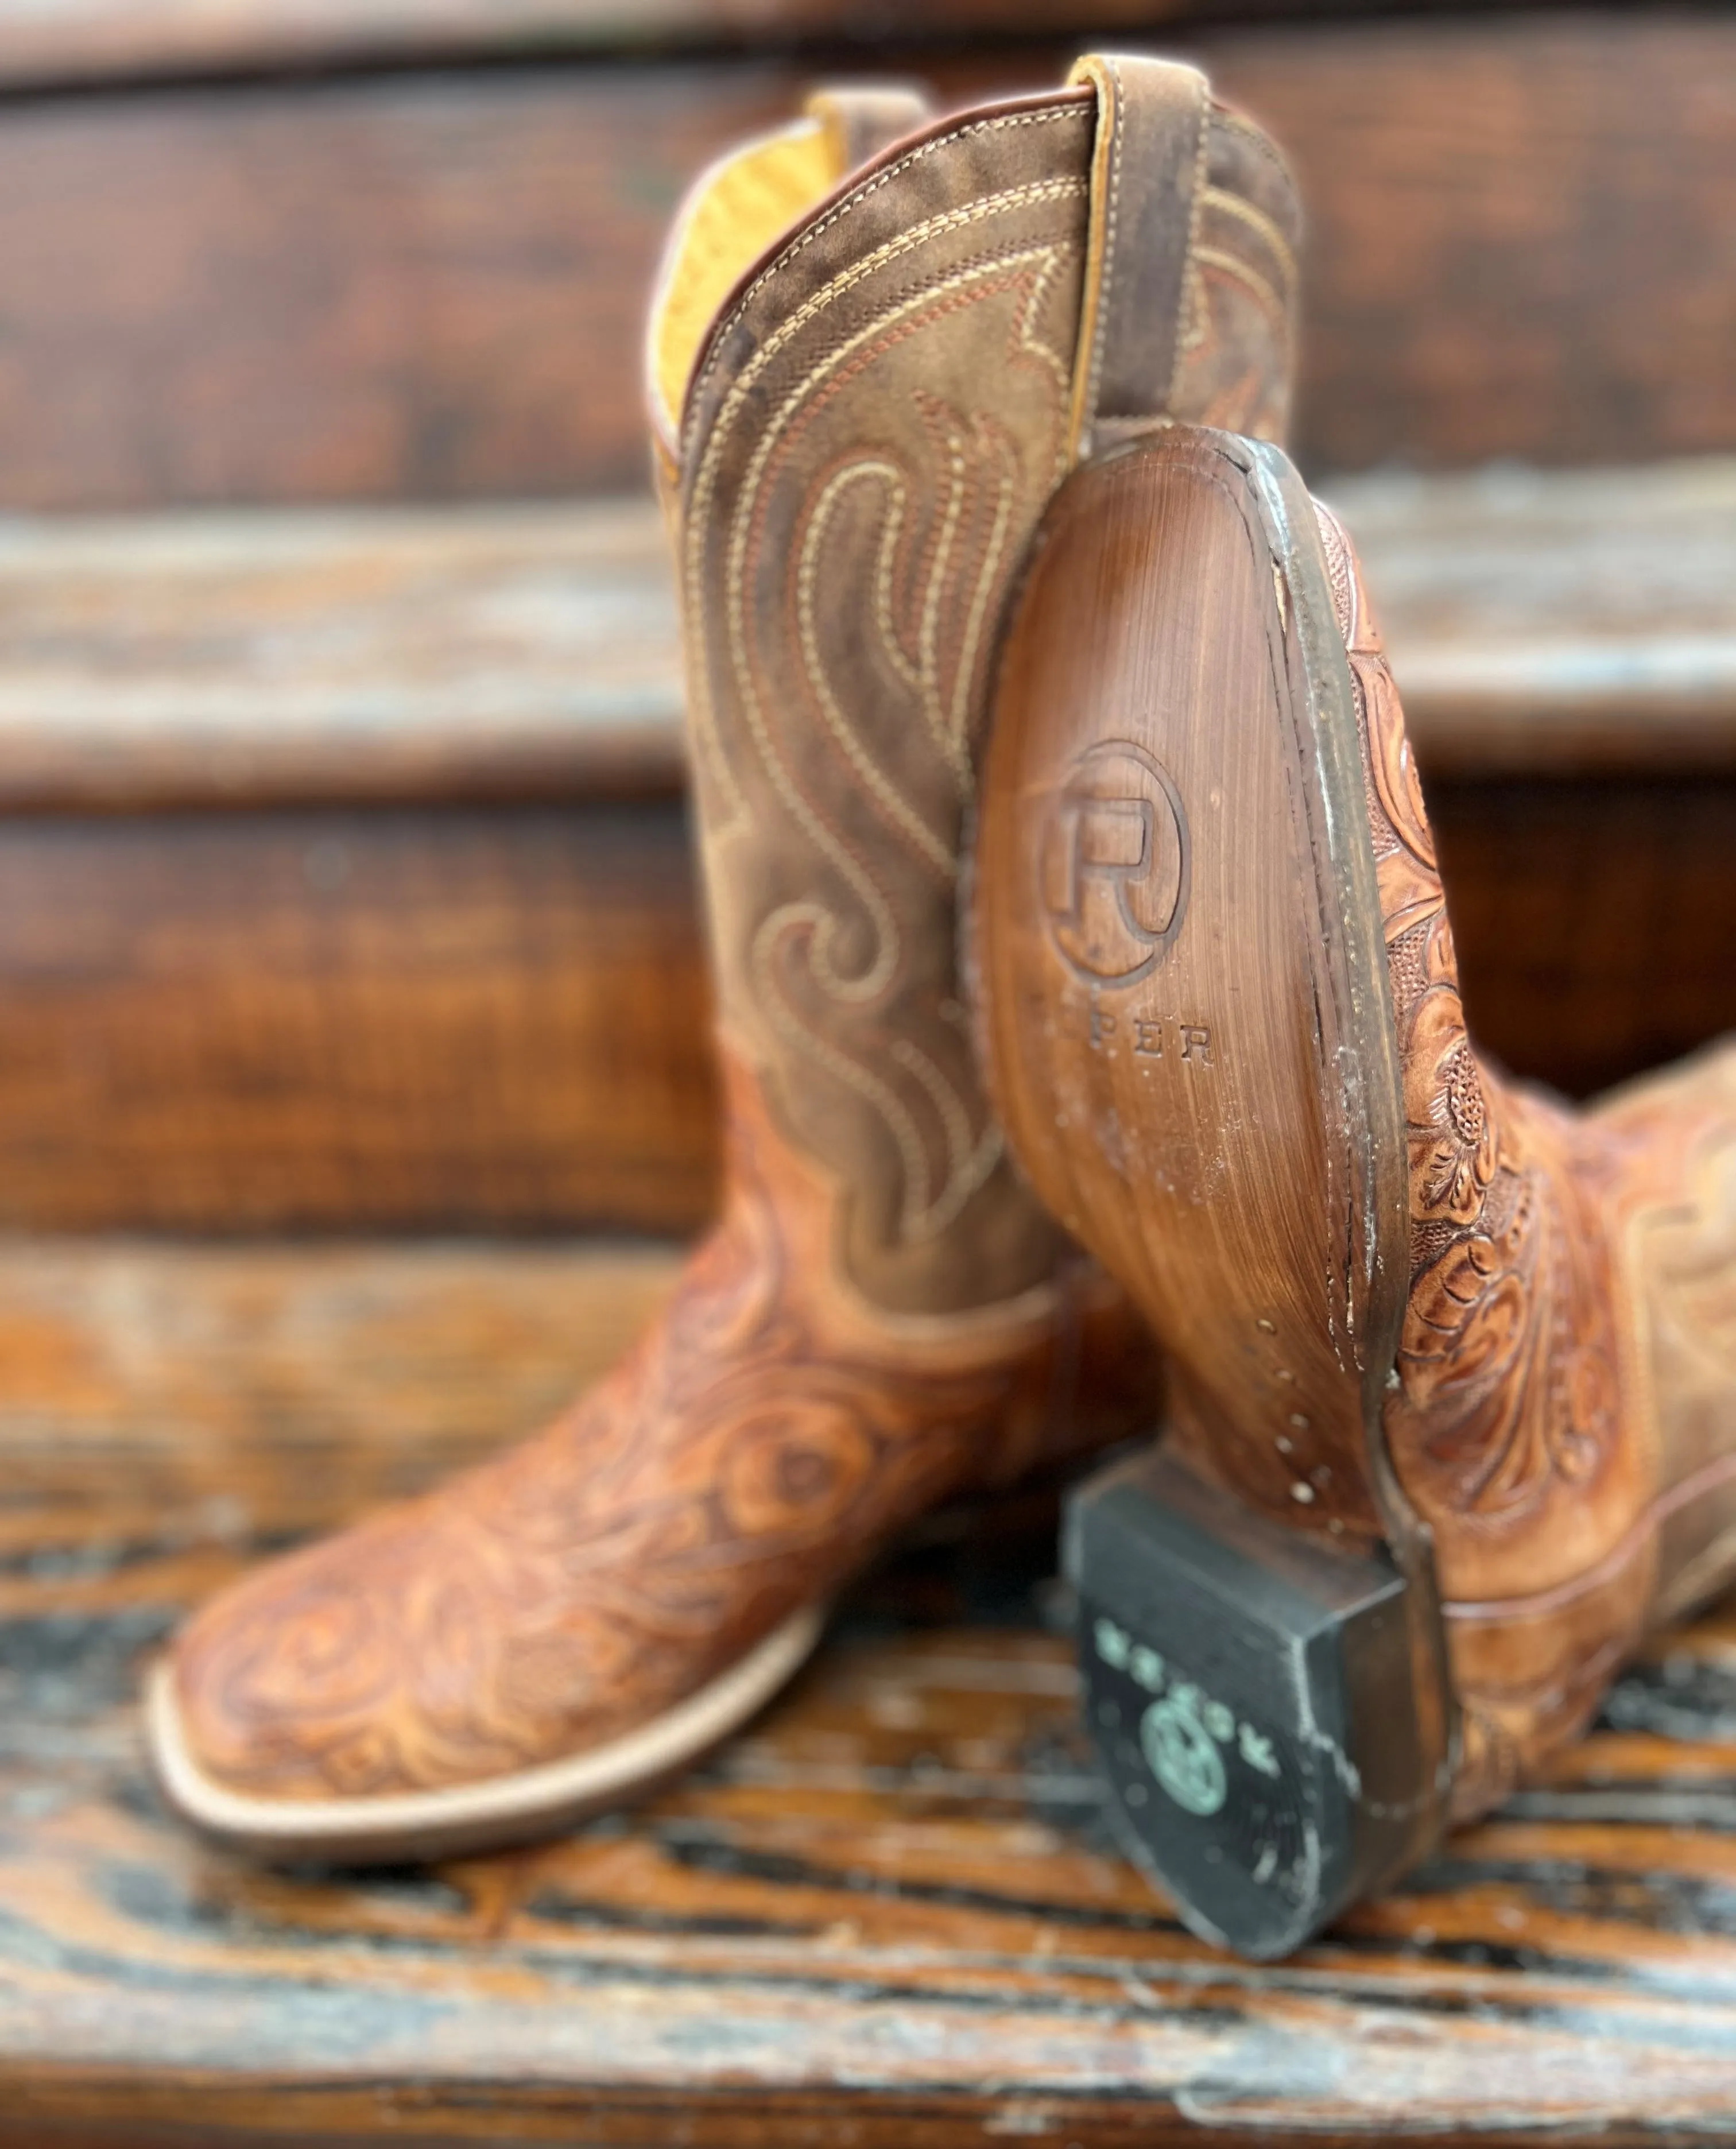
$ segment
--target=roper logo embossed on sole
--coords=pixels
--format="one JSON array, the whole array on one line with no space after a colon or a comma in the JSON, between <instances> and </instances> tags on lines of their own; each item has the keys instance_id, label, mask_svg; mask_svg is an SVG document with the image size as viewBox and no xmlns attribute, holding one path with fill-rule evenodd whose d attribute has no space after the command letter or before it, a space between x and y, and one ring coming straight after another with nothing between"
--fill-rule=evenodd
<instances>
[{"instance_id":1,"label":"roper logo embossed on sole","mask_svg":"<svg viewBox=\"0 0 1736 2149\"><path fill-rule=\"evenodd\" d=\"M1049 800L1038 863L1050 938L1062 958L1076 974L1098 985L1128 986L1147 976L1166 954L1185 918L1190 879L1190 841L1186 816L1174 781L1149 751L1125 740L1101 741L1081 756Z\"/></svg>"}]
</instances>

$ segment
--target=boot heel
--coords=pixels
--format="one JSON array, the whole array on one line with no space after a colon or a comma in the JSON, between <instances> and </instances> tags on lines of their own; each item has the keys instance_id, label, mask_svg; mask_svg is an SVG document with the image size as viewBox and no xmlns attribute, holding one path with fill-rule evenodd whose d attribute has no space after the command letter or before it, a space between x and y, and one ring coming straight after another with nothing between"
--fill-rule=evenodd
<instances>
[{"instance_id":1,"label":"boot heel","mask_svg":"<svg viewBox=\"0 0 1736 2149\"><path fill-rule=\"evenodd\" d=\"M1113 1816L1130 1854L1157 1879L1195 1933L1248 1956L1275 1959L1297 1947L1350 1904L1397 1875L1438 1828L1446 1775L1425 1681L1416 1676L1416 1637L1433 1623L1434 1608L1416 1601L1426 1586L1381 1554L1339 1554L1262 1518L1160 1452L1149 1452L1098 1473L1070 1497L1064 1533L1065 1569L1078 1593L1083 1710L1110 1784Z\"/></svg>"}]
</instances>

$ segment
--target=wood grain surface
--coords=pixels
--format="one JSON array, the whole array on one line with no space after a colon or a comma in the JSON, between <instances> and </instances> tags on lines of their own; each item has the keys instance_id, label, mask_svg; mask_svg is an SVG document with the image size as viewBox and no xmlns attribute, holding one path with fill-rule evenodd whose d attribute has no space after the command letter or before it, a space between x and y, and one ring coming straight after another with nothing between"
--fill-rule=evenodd
<instances>
[{"instance_id":1,"label":"wood grain surface","mask_svg":"<svg viewBox=\"0 0 1736 2149\"><path fill-rule=\"evenodd\" d=\"M1510 1069L1586 1096L1736 1029L1736 971L1728 953L1736 929L1736 785L1679 777L1657 780L1430 783L1426 793L1449 898L1470 1030L1482 1049Z\"/></svg>"},{"instance_id":2,"label":"wood grain surface","mask_svg":"<svg viewBox=\"0 0 1736 2149\"><path fill-rule=\"evenodd\" d=\"M1736 18L1722 12L1677 18L1643 9L1552 20L1548 16L1247 33L1200 43L1221 92L1256 113L1294 160L1310 220L1296 450L1307 477L1397 457L1427 466L1462 466L1497 456L1588 464L1736 448L1736 376L1723 360L1736 311Z\"/></svg>"},{"instance_id":3,"label":"wood grain surface","mask_svg":"<svg viewBox=\"0 0 1736 2149\"><path fill-rule=\"evenodd\" d=\"M574 505L194 512L113 518L20 518L0 527L0 809L126 810L200 806L670 797L683 788L682 678L667 542L652 502L629 496Z\"/></svg>"},{"instance_id":4,"label":"wood grain surface","mask_svg":"<svg viewBox=\"0 0 1736 2149\"><path fill-rule=\"evenodd\" d=\"M0 505L19 507L549 494L643 483L648 462L638 356L652 266L682 188L728 140L786 117L804 76L787 63L487 73L25 100L7 109L0 131Z\"/></svg>"},{"instance_id":5,"label":"wood grain surface","mask_svg":"<svg viewBox=\"0 0 1736 2149\"><path fill-rule=\"evenodd\" d=\"M0 819L0 969L9 1014L0 1036L0 1219L79 1229L113 1221L160 1228L550 1226L573 1218L656 1230L691 1229L710 1212L717 1166L717 1110L707 984L682 810L670 801L589 806Z\"/></svg>"},{"instance_id":6,"label":"wood grain surface","mask_svg":"<svg viewBox=\"0 0 1736 2149\"><path fill-rule=\"evenodd\" d=\"M19 1016L0 1032L0 1218L39 1227L693 1227L713 1200L717 1127L702 941L681 797L680 672L661 535L646 503L19 521L0 538L0 989ZM1428 777L1477 1034L1507 1063L1583 1093L1735 1027L1736 463L1709 461L1644 471L1348 480L1330 488L1361 540Z\"/></svg>"},{"instance_id":7,"label":"wood grain surface","mask_svg":"<svg viewBox=\"0 0 1736 2149\"><path fill-rule=\"evenodd\" d=\"M0 1447L6 1491L0 1508L0 1594L34 1574L71 1590L62 1606L100 1603L142 1537L201 1592L231 1571L229 1543L321 1528L381 1500L418 1490L540 1424L601 1371L666 1301L679 1260L666 1244L637 1240L340 1242L243 1246L0 1236ZM112 1517L111 1551L88 1556L78 1550L98 1507Z\"/></svg>"},{"instance_id":8,"label":"wood grain surface","mask_svg":"<svg viewBox=\"0 0 1736 2149\"><path fill-rule=\"evenodd\" d=\"M1508 464L1449 476L1386 472L1325 481L1318 488L1349 526L1361 555L1404 696L1409 730L1428 771L1439 778L1646 775L1684 768L1736 773L1736 459L1709 457L1640 466L1547 471Z\"/></svg>"},{"instance_id":9,"label":"wood grain surface","mask_svg":"<svg viewBox=\"0 0 1736 2149\"><path fill-rule=\"evenodd\" d=\"M1098 2145L1422 2140L1460 2144L1694 2142L1736 2130L1736 1619L1728 1609L1662 1643L1615 1690L1598 1733L1552 1776L1291 1964L1250 1969L1204 1950L1115 1855L1073 1715L1073 1676L1044 1575L1049 1538L980 1517L874 1580L798 1687L695 1778L648 1807L541 1850L421 1871L273 1877L200 1848L167 1820L142 1771L133 1704L137 1677L184 1605L264 1548L479 1448L496 1422L536 1402L522 1368L576 1374L652 1303L667 1270L574 1248L257 1252L13 1241L0 1248L0 1301L9 1312L0 1430L0 2139L23 2143L585 2141L935 2149L1009 2137ZM571 1367L555 1366L560 1306L571 1311Z\"/></svg>"},{"instance_id":10,"label":"wood grain surface","mask_svg":"<svg viewBox=\"0 0 1736 2149\"><path fill-rule=\"evenodd\" d=\"M0 81L28 87L417 61L763 45L810 40L858 48L917 40L1004 39L1072 29L1077 11L1062 0L73 0L23 9L0 44ZM1094 28L1146 38L1180 23L1245 12L1237 0L1094 0ZM1261 13L1279 17L1312 13L1317 0L1270 0ZM1352 18L1380 12L1380 0L1339 0L1332 12ZM1459 0L1422 0L1422 4L1451 8Z\"/></svg>"},{"instance_id":11,"label":"wood grain surface","mask_svg":"<svg viewBox=\"0 0 1736 2149\"><path fill-rule=\"evenodd\" d=\"M684 784L682 666L666 540L652 503L630 496L562 505L171 513L134 517L21 517L0 528L0 809L121 810L203 806L671 797ZM1323 488L1356 536L1404 686L1411 730L1431 772L1457 778L1736 771L1736 458L1707 458L1615 470L1343 476Z\"/></svg>"},{"instance_id":12,"label":"wood grain surface","mask_svg":"<svg viewBox=\"0 0 1736 2149\"><path fill-rule=\"evenodd\" d=\"M788 111L818 67L863 64L848 48L678 63L522 67L15 98L0 118L0 498L13 507L552 494L637 482L645 466L638 381L641 317L662 229L685 182L726 144ZM1311 220L1298 439L1310 474L1400 457L1451 466L1499 455L1595 461L1736 448L1736 21L1720 10L1681 17L1639 11L1196 29L1181 39L1276 134L1295 163ZM877 72L924 65L949 99L1054 79L1072 48L1041 43L975 48L968 59L883 43L868 59Z\"/></svg>"}]
</instances>

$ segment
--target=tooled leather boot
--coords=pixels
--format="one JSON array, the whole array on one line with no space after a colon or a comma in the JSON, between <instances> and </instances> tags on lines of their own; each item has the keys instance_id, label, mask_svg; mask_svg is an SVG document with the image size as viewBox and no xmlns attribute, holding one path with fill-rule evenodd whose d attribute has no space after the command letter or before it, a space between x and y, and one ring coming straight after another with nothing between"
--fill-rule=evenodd
<instances>
[{"instance_id":1,"label":"tooled leather boot","mask_svg":"<svg viewBox=\"0 0 1736 2149\"><path fill-rule=\"evenodd\" d=\"M1170 1441L1074 1496L1066 1555L1079 1596L1086 1704L1126 1836L1200 1931L1255 1955L1281 1954L1539 1767L1586 1725L1611 1674L1645 1632L1736 1572L1736 1046L1705 1054L1581 1112L1497 1074L1468 1043L1443 892L1398 700L1348 541L1276 449L1179 426L1090 461L1051 503L1005 643L983 780L976 909L981 1014L991 1085L1011 1145L1049 1205L1145 1310L1170 1353Z\"/></svg>"},{"instance_id":2,"label":"tooled leather boot","mask_svg":"<svg viewBox=\"0 0 1736 2149\"><path fill-rule=\"evenodd\" d=\"M682 210L662 269L648 339L652 429L677 556L687 662L692 754L729 1121L722 1220L690 1262L667 1316L612 1373L541 1436L446 1487L248 1578L194 1618L153 1691L153 1751L171 1799L206 1829L270 1855L350 1860L483 1845L541 1831L653 1784L743 1721L803 1658L837 1586L931 1503L1139 1426L1153 1392L1150 1337L1016 1181L979 1083L956 967L956 898L976 719L1005 591L1030 531L1059 480L1092 440L1169 410L1275 433L1287 401L1296 214L1290 181L1263 135L1216 107L1192 69L1104 58L1063 90L980 108L885 142L921 117L898 94L843 95L708 173Z\"/></svg>"}]
</instances>

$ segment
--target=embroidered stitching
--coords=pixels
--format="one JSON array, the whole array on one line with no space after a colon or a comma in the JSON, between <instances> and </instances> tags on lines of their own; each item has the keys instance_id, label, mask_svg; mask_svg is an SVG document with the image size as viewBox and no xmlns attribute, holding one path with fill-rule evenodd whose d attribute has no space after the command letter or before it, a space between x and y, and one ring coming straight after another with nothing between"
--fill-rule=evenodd
<instances>
[{"instance_id":1,"label":"embroidered stitching","mask_svg":"<svg viewBox=\"0 0 1736 2149\"><path fill-rule=\"evenodd\" d=\"M1208 185L1202 199L1205 205L1223 212L1247 224L1264 239L1276 257L1288 292L1293 294L1297 286L1299 274L1296 256L1276 224L1261 210L1238 194Z\"/></svg>"},{"instance_id":2,"label":"embroidered stitching","mask_svg":"<svg viewBox=\"0 0 1736 2149\"><path fill-rule=\"evenodd\" d=\"M876 800L949 883L956 878L957 865L953 854L870 755L838 703L828 677L820 649L813 599L819 552L834 505L844 489L863 477L878 476L887 480L896 500L894 518L902 516L906 491L901 474L893 465L878 458L851 464L833 474L814 504L804 536L798 571L798 632L808 682L832 733Z\"/></svg>"},{"instance_id":3,"label":"embroidered stitching","mask_svg":"<svg viewBox=\"0 0 1736 2149\"><path fill-rule=\"evenodd\" d=\"M685 596L687 618L703 617L703 533L707 526L709 503L732 420L745 403L759 376L802 328L880 268L934 238L1032 204L1084 194L1084 179L1072 178L1034 183L1000 192L913 226L829 281L765 340L744 367L715 415L684 516L687 534ZM706 667L694 665L689 717L708 763L719 772L736 815L745 812L745 804L717 733ZM743 493L752 491L774 441L770 431L762 438L744 479ZM863 330L841 347L843 351L867 340L873 330ZM907 298L906 307L918 304L925 293Z\"/></svg>"},{"instance_id":4,"label":"embroidered stitching","mask_svg":"<svg viewBox=\"0 0 1736 2149\"><path fill-rule=\"evenodd\" d=\"M1217 124L1254 149L1263 162L1281 182L1288 195L1294 200L1296 191L1296 179L1287 163L1269 135L1242 113L1215 103L1211 107L1210 118Z\"/></svg>"},{"instance_id":5,"label":"embroidered stitching","mask_svg":"<svg viewBox=\"0 0 1736 2149\"><path fill-rule=\"evenodd\" d=\"M776 256L744 291L734 308L716 324L711 334L711 348L689 390L682 429L684 436L696 420L701 391L721 360L721 345L767 280L883 186L928 157L976 135L1018 126L1048 124L1071 118L1084 102L1076 96L1064 103L1028 113L1009 114L972 123L922 145L848 196L823 219Z\"/></svg>"},{"instance_id":6,"label":"embroidered stitching","mask_svg":"<svg viewBox=\"0 0 1736 2149\"><path fill-rule=\"evenodd\" d=\"M809 961L823 991L858 1005L889 983L903 953L896 918L868 868L811 804L782 760L759 701L747 646L747 577L749 539L770 458L803 403L833 394L887 337L911 332L920 315L964 303L989 279L1033 272L1018 315L1019 344L1039 357L1058 390L1065 385L1066 368L1034 333L1034 324L1060 261L1073 249L1063 241L1002 250L964 264L884 310L794 381L764 424L732 517L727 559L726 617L740 711L766 774L800 827L861 901L878 944L876 959L855 979L843 976L833 952L839 920L812 900L782 908L763 920L752 938L750 967L762 1015L792 1050L821 1065L872 1105L893 1135L906 1173L900 1232L908 1243L943 1230L994 1167L1000 1147L991 1119L979 1140L971 1144L964 1098L919 1047L891 1055L919 1084L940 1116L949 1161L944 1180L935 1188L919 1130L904 1103L887 1083L808 1027L782 995L775 950L791 928L813 929ZM722 412L702 468L706 494L714 486L725 420ZM959 229L1009 205L1003 199L944 219L948 229ZM992 557L981 571L971 612L984 617L998 559ZM951 539L928 567L928 591L935 592L944 581ZM1015 192L1054 200L1082 190L1082 181ZM1002 504L989 541L994 556L1004 549L1010 507ZM926 635L920 671L933 675L937 663L932 632ZM969 715L969 679L962 677L953 697L954 710ZM883 591L890 570L883 539L879 580ZM833 279L839 292L861 280L853 275ZM697 546L688 562L697 576L702 564ZM926 609L931 626L938 615L931 597ZM969 662L974 666L974 643L967 634ZM697 506L690 528L704 526ZM705 721L716 723L707 699Z\"/></svg>"},{"instance_id":7,"label":"embroidered stitching","mask_svg":"<svg viewBox=\"0 0 1736 2149\"><path fill-rule=\"evenodd\" d=\"M1202 247L1196 251L1196 266L1212 268L1243 284L1274 317L1287 337L1290 311L1284 298L1241 258L1210 248Z\"/></svg>"},{"instance_id":8,"label":"embroidered stitching","mask_svg":"<svg viewBox=\"0 0 1736 2149\"><path fill-rule=\"evenodd\" d=\"M1109 331L1110 313L1108 299L1115 266L1120 181L1124 157L1125 88L1118 63L1110 56L1103 62L1113 83L1114 103L1108 118L1110 179L1106 193L1104 240L1097 289L1093 299L1095 313L1092 351L1088 375L1086 411L1087 438L1096 420L1100 394L1102 365Z\"/></svg>"}]
</instances>

